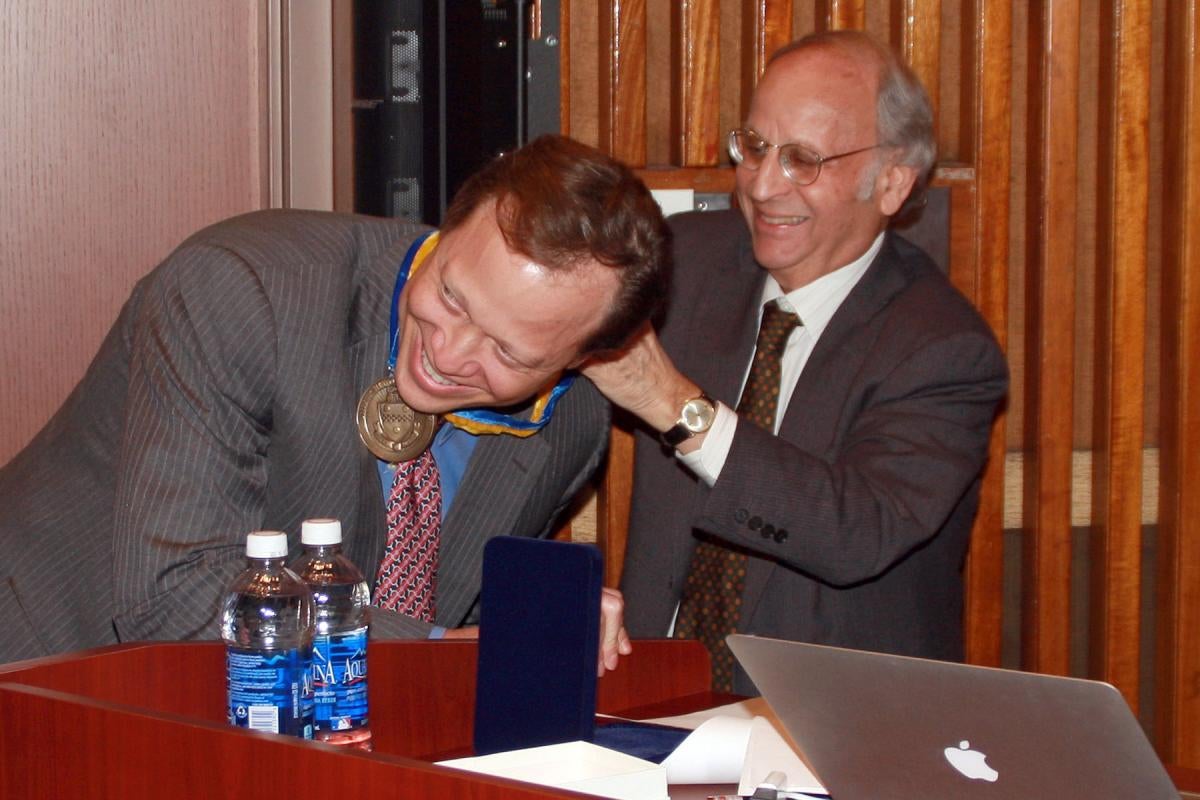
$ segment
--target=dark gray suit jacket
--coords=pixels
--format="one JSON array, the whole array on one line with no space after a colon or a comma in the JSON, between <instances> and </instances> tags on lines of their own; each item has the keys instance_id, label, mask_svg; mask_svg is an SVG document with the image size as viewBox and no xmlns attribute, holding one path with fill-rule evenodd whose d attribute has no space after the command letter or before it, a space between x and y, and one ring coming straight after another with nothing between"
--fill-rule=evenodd
<instances>
[{"instance_id":1,"label":"dark gray suit jacket","mask_svg":"<svg viewBox=\"0 0 1200 800\"><path fill-rule=\"evenodd\" d=\"M374 576L386 537L382 492L374 459L358 441L354 413L362 391L386 372L389 312L397 266L421 227L398 221L309 212L268 211L230 219L193 235L137 286L81 383L36 439L0 471L0 618L7 622L0 644L0 662L130 640L216 638L219 598L244 563L244 535L254 529L284 529L296 543L301 520L320 515L343 521L345 550L367 575ZM442 531L436 622L453 627L474 619L484 542L494 535L542 536L601 460L607 440L609 408L590 383L580 378L561 401L553 421L535 437L484 436L477 446ZM374 613L374 636L423 635L429 626L391 612Z\"/></svg>"},{"instance_id":2,"label":"dark gray suit jacket","mask_svg":"<svg viewBox=\"0 0 1200 800\"><path fill-rule=\"evenodd\" d=\"M890 233L883 249L829 323L809 359L788 405L778 437L741 420L721 475L710 490L643 431L638 433L632 518L623 582L628 627L635 636L664 636L677 603L696 536L710 536L751 553L740 630L761 635L945 659L962 659L962 566L978 499L979 479L994 413L1006 390L1007 372L1003 356L987 325L923 252ZM715 398L734 408L757 334L758 303L766 272L754 262L749 234L738 212L713 212L673 217L676 267L671 301L660 336L679 368ZM750 686L742 674L734 686L746 691Z\"/></svg>"}]
</instances>

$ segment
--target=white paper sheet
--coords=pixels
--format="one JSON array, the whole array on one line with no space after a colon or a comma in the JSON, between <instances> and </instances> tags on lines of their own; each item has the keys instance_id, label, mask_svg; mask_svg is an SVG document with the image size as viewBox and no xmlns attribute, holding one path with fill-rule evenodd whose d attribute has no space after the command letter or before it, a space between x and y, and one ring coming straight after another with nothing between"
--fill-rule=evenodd
<instances>
[{"instance_id":1,"label":"white paper sheet","mask_svg":"<svg viewBox=\"0 0 1200 800\"><path fill-rule=\"evenodd\" d=\"M583 792L619 800L668 800L665 772L659 765L586 742L577 741L438 762L440 765L543 785Z\"/></svg>"},{"instance_id":2,"label":"white paper sheet","mask_svg":"<svg viewBox=\"0 0 1200 800\"><path fill-rule=\"evenodd\" d=\"M703 721L662 763L666 770L668 784L713 783L732 783L741 773L750 744L752 719L718 716Z\"/></svg>"},{"instance_id":3,"label":"white paper sheet","mask_svg":"<svg viewBox=\"0 0 1200 800\"><path fill-rule=\"evenodd\" d=\"M692 734L663 762L669 783L738 783L738 794L749 796L771 771L781 771L787 776L786 791L825 794L825 789L801 757L800 752L768 704L760 697L694 713L644 721L692 730Z\"/></svg>"}]
</instances>

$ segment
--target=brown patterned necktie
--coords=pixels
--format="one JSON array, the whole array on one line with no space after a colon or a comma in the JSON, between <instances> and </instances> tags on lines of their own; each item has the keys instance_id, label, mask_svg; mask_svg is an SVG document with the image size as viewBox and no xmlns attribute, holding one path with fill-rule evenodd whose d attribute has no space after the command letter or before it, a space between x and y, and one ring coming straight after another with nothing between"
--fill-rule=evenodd
<instances>
[{"instance_id":1,"label":"brown patterned necktie","mask_svg":"<svg viewBox=\"0 0 1200 800\"><path fill-rule=\"evenodd\" d=\"M734 658L724 640L727 635L736 631L745 584L747 557L745 553L707 540L700 540L693 554L676 618L675 637L700 639L712 655L713 690L731 692ZM775 300L764 306L755 353L743 394L737 408L738 415L768 431L773 431L779 401L782 357L789 334L802 323L795 313L783 310Z\"/></svg>"},{"instance_id":2,"label":"brown patterned necktie","mask_svg":"<svg viewBox=\"0 0 1200 800\"><path fill-rule=\"evenodd\" d=\"M426 449L416 458L398 466L386 506L388 537L376 580L373 604L381 608L391 609L428 622L434 621L436 579L442 503L440 473L430 450Z\"/></svg>"}]
</instances>

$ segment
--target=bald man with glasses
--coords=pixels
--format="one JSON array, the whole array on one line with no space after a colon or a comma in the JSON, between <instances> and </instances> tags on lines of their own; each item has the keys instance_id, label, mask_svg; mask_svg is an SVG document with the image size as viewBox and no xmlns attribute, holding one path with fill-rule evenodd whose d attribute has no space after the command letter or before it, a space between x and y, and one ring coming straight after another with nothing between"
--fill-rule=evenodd
<instances>
[{"instance_id":1,"label":"bald man with glasses","mask_svg":"<svg viewBox=\"0 0 1200 800\"><path fill-rule=\"evenodd\" d=\"M962 568L975 515L991 423L1008 384L1005 360L990 328L925 253L888 229L889 221L923 183L936 157L932 115L925 89L890 50L862 32L839 31L808 36L775 53L756 89L745 124L728 135L729 153L736 166L737 211L684 214L673 219L675 278L665 320L657 332L647 329L623 355L584 370L606 396L639 418L632 518L623 582L627 625L632 635L698 637L713 651L715 688L754 691L724 647L724 635L737 631L826 644L951 660L962 659Z\"/></svg>"}]
</instances>

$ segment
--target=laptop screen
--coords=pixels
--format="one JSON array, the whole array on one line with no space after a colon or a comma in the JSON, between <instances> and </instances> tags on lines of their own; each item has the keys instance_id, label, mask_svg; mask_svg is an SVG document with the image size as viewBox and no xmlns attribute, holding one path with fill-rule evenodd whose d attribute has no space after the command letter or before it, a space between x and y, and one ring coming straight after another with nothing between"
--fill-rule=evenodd
<instances>
[{"instance_id":1,"label":"laptop screen","mask_svg":"<svg viewBox=\"0 0 1200 800\"><path fill-rule=\"evenodd\" d=\"M737 659L779 717L834 800L865 798L1053 798L1057 800L1113 798L1179 798L1178 794L1128 705L1111 685L1099 682L859 651L736 634L727 639Z\"/></svg>"}]
</instances>

